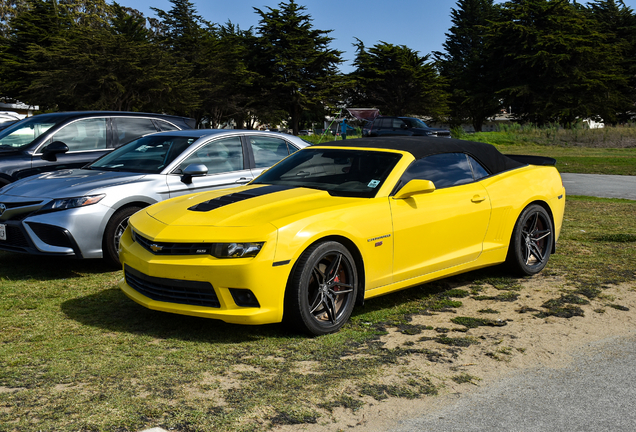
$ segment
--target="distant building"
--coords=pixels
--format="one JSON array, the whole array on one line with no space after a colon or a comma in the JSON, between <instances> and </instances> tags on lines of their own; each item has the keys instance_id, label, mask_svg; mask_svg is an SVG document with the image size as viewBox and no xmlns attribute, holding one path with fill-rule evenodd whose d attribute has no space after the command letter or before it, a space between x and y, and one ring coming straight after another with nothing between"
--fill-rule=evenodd
<instances>
[{"instance_id":1,"label":"distant building","mask_svg":"<svg viewBox=\"0 0 636 432\"><path fill-rule=\"evenodd\" d=\"M514 123L516 120L513 115L502 113L503 114L498 114L493 117L486 119L482 125L482 132L487 132L500 131L499 126L507 124ZM601 122L597 122L591 119L585 119L581 122L587 125L590 129L603 128L605 123ZM451 125L441 122L433 122L430 118L425 120L429 126L433 127L450 129ZM468 133L474 133L475 131L472 124L464 123L460 125L464 131Z\"/></svg>"},{"instance_id":2,"label":"distant building","mask_svg":"<svg viewBox=\"0 0 636 432\"><path fill-rule=\"evenodd\" d=\"M28 105L18 101L11 103L7 103L0 97L0 111L10 111L27 116L32 116L37 111L39 111L39 106Z\"/></svg>"}]
</instances>

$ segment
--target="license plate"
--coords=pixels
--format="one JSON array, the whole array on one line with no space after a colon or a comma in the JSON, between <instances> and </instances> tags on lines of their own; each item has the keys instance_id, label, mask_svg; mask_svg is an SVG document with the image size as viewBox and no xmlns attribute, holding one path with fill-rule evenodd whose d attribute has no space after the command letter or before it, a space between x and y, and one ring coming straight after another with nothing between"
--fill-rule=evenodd
<instances>
[{"instance_id":1,"label":"license plate","mask_svg":"<svg viewBox=\"0 0 636 432\"><path fill-rule=\"evenodd\" d=\"M6 225L4 224L0 224L0 240L7 240L6 233Z\"/></svg>"}]
</instances>

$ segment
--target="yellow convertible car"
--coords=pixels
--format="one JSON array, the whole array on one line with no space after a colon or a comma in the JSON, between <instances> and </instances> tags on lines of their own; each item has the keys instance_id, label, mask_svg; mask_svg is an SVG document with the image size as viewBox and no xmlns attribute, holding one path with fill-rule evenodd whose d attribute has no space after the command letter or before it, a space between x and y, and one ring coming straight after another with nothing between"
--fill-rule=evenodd
<instances>
[{"instance_id":1,"label":"yellow convertible car","mask_svg":"<svg viewBox=\"0 0 636 432\"><path fill-rule=\"evenodd\" d=\"M120 258L125 273L119 287L133 300L146 307L161 311L219 319L229 323L254 324L285 322L293 328L315 335L335 332L348 320L355 305L367 299L466 271L506 262L519 275L532 275L542 270L553 252L561 229L565 203L565 190L553 158L502 155L491 144L424 137L358 138L309 148L294 153L245 186L185 196L154 204L133 215L120 242Z\"/></svg>"}]
</instances>

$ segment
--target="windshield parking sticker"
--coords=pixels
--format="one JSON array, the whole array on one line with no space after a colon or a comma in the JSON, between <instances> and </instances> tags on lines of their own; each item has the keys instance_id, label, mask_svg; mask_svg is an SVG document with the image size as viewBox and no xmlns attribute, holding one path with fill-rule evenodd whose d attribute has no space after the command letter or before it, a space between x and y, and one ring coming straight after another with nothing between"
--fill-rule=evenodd
<instances>
[{"instance_id":1,"label":"windshield parking sticker","mask_svg":"<svg viewBox=\"0 0 636 432\"><path fill-rule=\"evenodd\" d=\"M381 183L380 182L379 180L371 180L368 185L369 188L374 188Z\"/></svg>"}]
</instances>

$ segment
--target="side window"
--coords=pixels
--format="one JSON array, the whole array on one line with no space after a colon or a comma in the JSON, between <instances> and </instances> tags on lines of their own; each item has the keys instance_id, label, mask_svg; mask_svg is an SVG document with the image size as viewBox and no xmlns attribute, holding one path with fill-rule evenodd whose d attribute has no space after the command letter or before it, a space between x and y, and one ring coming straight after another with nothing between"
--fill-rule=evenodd
<instances>
[{"instance_id":1,"label":"side window","mask_svg":"<svg viewBox=\"0 0 636 432\"><path fill-rule=\"evenodd\" d=\"M70 152L81 151L107 149L106 128L106 118L92 118L90 119L84 119L76 121L67 125L60 130L52 137L52 141L62 141L68 146Z\"/></svg>"},{"instance_id":2,"label":"side window","mask_svg":"<svg viewBox=\"0 0 636 432\"><path fill-rule=\"evenodd\" d=\"M383 129L390 128L391 126L391 119L383 118L379 118L373 121L373 129Z\"/></svg>"},{"instance_id":3,"label":"side window","mask_svg":"<svg viewBox=\"0 0 636 432\"><path fill-rule=\"evenodd\" d=\"M475 180L478 180L489 175L488 171L478 162L473 158L471 156L467 156L473 172L473 176Z\"/></svg>"},{"instance_id":4,"label":"side window","mask_svg":"<svg viewBox=\"0 0 636 432\"><path fill-rule=\"evenodd\" d=\"M464 184L474 181L471 166L468 160L468 156L462 153L446 153L442 154L432 155L413 162L405 172L399 184L402 186L412 179L431 180L437 189L452 186Z\"/></svg>"},{"instance_id":5,"label":"side window","mask_svg":"<svg viewBox=\"0 0 636 432\"><path fill-rule=\"evenodd\" d=\"M172 124L165 121L159 120L155 120L155 123L159 126L161 131L173 131L180 130L180 129Z\"/></svg>"},{"instance_id":6,"label":"side window","mask_svg":"<svg viewBox=\"0 0 636 432\"><path fill-rule=\"evenodd\" d=\"M139 118L113 117L115 142L113 146L118 147L144 135L157 132L152 120L147 118Z\"/></svg>"},{"instance_id":7,"label":"side window","mask_svg":"<svg viewBox=\"0 0 636 432\"><path fill-rule=\"evenodd\" d=\"M401 119L400 119L397 118L392 120L392 128L396 129L400 129L404 123Z\"/></svg>"},{"instance_id":8,"label":"side window","mask_svg":"<svg viewBox=\"0 0 636 432\"><path fill-rule=\"evenodd\" d=\"M286 141L278 138L263 136L248 136L248 140L251 146L254 155L255 167L258 168L266 168L273 165L290 154L290 150L289 147L292 147L292 152L296 151L295 147L289 146Z\"/></svg>"},{"instance_id":9,"label":"side window","mask_svg":"<svg viewBox=\"0 0 636 432\"><path fill-rule=\"evenodd\" d=\"M179 168L182 172L189 164L203 164L207 166L208 170L208 174L215 174L243 170L243 153L241 139L237 136L212 141L205 144L198 149L180 164Z\"/></svg>"}]
</instances>

